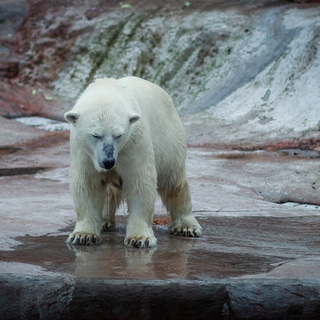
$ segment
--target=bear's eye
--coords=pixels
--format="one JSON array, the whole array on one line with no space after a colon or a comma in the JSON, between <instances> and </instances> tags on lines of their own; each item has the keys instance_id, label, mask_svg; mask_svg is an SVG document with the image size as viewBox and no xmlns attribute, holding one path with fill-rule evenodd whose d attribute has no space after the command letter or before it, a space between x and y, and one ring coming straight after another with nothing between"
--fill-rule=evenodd
<instances>
[{"instance_id":1,"label":"bear's eye","mask_svg":"<svg viewBox=\"0 0 320 320\"><path fill-rule=\"evenodd\" d=\"M93 137L96 139L101 140L102 138L103 137L97 134L93 134Z\"/></svg>"},{"instance_id":2,"label":"bear's eye","mask_svg":"<svg viewBox=\"0 0 320 320\"><path fill-rule=\"evenodd\" d=\"M120 134L121 135L117 135L113 138L117 139L121 138L122 135Z\"/></svg>"}]
</instances>

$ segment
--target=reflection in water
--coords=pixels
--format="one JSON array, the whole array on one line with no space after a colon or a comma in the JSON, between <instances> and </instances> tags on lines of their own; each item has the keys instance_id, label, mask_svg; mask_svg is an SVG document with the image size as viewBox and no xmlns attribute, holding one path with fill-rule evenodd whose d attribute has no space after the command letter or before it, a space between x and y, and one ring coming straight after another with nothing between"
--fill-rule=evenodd
<instances>
[{"instance_id":1,"label":"reflection in water","mask_svg":"<svg viewBox=\"0 0 320 320\"><path fill-rule=\"evenodd\" d=\"M144 249L130 248L124 247L122 240L124 235L109 234L104 237L104 242L98 246L92 246L86 247L69 245L69 249L76 253L75 268L75 276L82 278L87 278L106 279L110 278L117 279L158 279L185 278L188 273L188 258L190 251L197 244L191 239L169 236L165 234L161 235L157 235L159 245L155 248Z\"/></svg>"}]
</instances>

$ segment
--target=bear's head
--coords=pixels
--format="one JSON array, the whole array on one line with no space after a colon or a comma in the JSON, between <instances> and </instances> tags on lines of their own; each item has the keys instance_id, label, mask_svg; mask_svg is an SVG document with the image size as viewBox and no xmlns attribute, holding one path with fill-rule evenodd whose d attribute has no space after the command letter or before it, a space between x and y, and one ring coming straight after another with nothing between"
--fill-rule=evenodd
<instances>
[{"instance_id":1,"label":"bear's head","mask_svg":"<svg viewBox=\"0 0 320 320\"><path fill-rule=\"evenodd\" d=\"M135 111L132 105L132 100L126 98L125 94L109 88L100 83L95 82L86 89L77 102L73 109L64 115L65 119L71 124L71 136L76 140L78 145L91 157L95 169L100 172L112 169L116 163L118 154L127 143L130 138L136 122L140 119L140 115Z\"/></svg>"}]
</instances>

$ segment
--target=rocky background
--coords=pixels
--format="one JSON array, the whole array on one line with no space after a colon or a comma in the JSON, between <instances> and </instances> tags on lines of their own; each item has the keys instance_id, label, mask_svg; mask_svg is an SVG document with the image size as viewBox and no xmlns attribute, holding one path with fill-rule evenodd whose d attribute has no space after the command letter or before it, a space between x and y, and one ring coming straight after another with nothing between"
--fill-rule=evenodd
<instances>
[{"instance_id":1,"label":"rocky background","mask_svg":"<svg viewBox=\"0 0 320 320\"><path fill-rule=\"evenodd\" d=\"M63 113L71 108L80 92L95 78L104 76L119 77L130 75L139 76L161 85L172 97L186 126L190 146L236 147L244 149L298 147L306 149L320 150L320 83L319 79L320 7L318 1L204 1L161 1L131 0L127 2L90 0L86 1L6 0L0 2L0 55L0 125L7 136L2 135L2 144L14 144L21 136L10 133L12 127L22 130L25 141L34 138L30 130L10 119L22 116L38 115L53 119L63 120Z\"/></svg>"}]
</instances>

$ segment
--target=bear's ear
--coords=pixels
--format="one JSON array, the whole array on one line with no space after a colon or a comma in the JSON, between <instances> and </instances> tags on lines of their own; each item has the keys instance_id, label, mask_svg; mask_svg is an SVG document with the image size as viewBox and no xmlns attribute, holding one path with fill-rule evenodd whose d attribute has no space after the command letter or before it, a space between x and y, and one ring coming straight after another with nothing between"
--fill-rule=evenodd
<instances>
[{"instance_id":1,"label":"bear's ear","mask_svg":"<svg viewBox=\"0 0 320 320\"><path fill-rule=\"evenodd\" d=\"M140 119L140 115L136 114L134 114L130 116L129 119L130 124L132 124L139 120Z\"/></svg>"},{"instance_id":2,"label":"bear's ear","mask_svg":"<svg viewBox=\"0 0 320 320\"><path fill-rule=\"evenodd\" d=\"M79 118L81 116L77 113L72 111L70 111L64 114L64 118L71 124L75 124Z\"/></svg>"}]
</instances>

